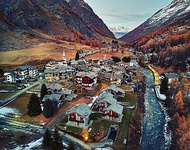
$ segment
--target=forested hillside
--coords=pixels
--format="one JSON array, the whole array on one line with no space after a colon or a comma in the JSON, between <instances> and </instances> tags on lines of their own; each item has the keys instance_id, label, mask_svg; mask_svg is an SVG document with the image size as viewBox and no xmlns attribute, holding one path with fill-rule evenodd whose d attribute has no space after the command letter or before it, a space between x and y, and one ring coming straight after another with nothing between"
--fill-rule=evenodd
<instances>
[{"instance_id":1,"label":"forested hillside","mask_svg":"<svg viewBox=\"0 0 190 150\"><path fill-rule=\"evenodd\" d=\"M134 47L136 51L139 51L143 53L153 53L151 59L150 63L155 64L153 65L158 65L164 68L173 67L175 67L173 69L177 71L177 70L186 71L186 67L190 62L190 21L183 24L174 25L172 26L163 28L152 33L142 38L135 42L134 42L132 46Z\"/></svg>"}]
</instances>

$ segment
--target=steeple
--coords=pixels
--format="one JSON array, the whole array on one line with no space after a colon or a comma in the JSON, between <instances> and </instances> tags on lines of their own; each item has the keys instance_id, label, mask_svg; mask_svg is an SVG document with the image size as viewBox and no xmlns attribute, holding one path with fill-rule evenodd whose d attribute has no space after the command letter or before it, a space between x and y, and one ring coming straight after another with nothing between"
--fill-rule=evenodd
<instances>
[{"instance_id":1,"label":"steeple","mask_svg":"<svg viewBox=\"0 0 190 150\"><path fill-rule=\"evenodd\" d=\"M62 58L63 64L67 64L66 59L66 55L64 49L63 51Z\"/></svg>"}]
</instances>

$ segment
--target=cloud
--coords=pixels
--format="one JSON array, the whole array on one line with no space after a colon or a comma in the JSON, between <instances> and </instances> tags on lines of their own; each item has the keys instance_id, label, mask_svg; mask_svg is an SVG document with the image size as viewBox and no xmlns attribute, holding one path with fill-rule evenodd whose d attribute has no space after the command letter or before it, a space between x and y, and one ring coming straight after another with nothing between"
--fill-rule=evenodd
<instances>
[{"instance_id":1,"label":"cloud","mask_svg":"<svg viewBox=\"0 0 190 150\"><path fill-rule=\"evenodd\" d=\"M109 13L111 14L106 13L108 14L103 14L101 15L106 17L104 18L107 18L111 20L116 20L131 21L140 21L145 19L149 19L147 18L150 17L150 13L143 13L133 14L135 13L131 14L126 13L124 14L113 14Z\"/></svg>"}]
</instances>

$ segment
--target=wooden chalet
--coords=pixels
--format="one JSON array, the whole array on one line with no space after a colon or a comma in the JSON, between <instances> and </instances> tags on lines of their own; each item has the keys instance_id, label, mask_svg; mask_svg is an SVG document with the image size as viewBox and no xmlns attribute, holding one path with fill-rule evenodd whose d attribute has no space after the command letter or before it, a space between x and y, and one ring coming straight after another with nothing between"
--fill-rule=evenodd
<instances>
[{"instance_id":1,"label":"wooden chalet","mask_svg":"<svg viewBox=\"0 0 190 150\"><path fill-rule=\"evenodd\" d=\"M92 112L90 108L87 104L83 103L80 104L73 107L68 111L67 110L68 120L67 125L73 126L81 128L88 127L90 125L90 121L89 117L91 113Z\"/></svg>"},{"instance_id":2,"label":"wooden chalet","mask_svg":"<svg viewBox=\"0 0 190 150\"><path fill-rule=\"evenodd\" d=\"M101 93L97 99L98 101L98 110L101 111L106 107L110 106L110 105L118 100L114 99L112 94L110 93L104 92L102 93Z\"/></svg>"},{"instance_id":3,"label":"wooden chalet","mask_svg":"<svg viewBox=\"0 0 190 150\"><path fill-rule=\"evenodd\" d=\"M105 90L110 93L114 95L114 97L125 97L125 90L122 89L117 86L118 85L113 84L112 85L106 88Z\"/></svg>"},{"instance_id":4,"label":"wooden chalet","mask_svg":"<svg viewBox=\"0 0 190 150\"><path fill-rule=\"evenodd\" d=\"M47 94L43 97L42 102L42 104L46 102L45 101L49 99L50 100L52 101L54 109L57 109L60 105L61 102L62 104L62 95L58 94L53 94L49 95Z\"/></svg>"},{"instance_id":5,"label":"wooden chalet","mask_svg":"<svg viewBox=\"0 0 190 150\"><path fill-rule=\"evenodd\" d=\"M97 77L98 75L96 73L92 72L78 72L76 75L76 81L79 86L88 87L92 87L96 85L97 83Z\"/></svg>"},{"instance_id":6,"label":"wooden chalet","mask_svg":"<svg viewBox=\"0 0 190 150\"><path fill-rule=\"evenodd\" d=\"M122 106L115 101L115 102L110 105L107 107L106 107L102 110L103 114L103 119L106 119L118 122L121 122L122 121L123 113L122 115L123 110L123 106Z\"/></svg>"}]
</instances>

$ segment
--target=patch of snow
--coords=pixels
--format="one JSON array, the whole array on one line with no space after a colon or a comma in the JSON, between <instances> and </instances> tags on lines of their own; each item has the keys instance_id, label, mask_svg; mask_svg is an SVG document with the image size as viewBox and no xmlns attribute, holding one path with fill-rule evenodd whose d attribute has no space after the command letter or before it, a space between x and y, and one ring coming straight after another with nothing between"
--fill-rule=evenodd
<instances>
[{"instance_id":1,"label":"patch of snow","mask_svg":"<svg viewBox=\"0 0 190 150\"><path fill-rule=\"evenodd\" d=\"M22 113L18 112L20 111L16 109L11 107L4 107L0 108L0 115L2 116L6 116L10 114L20 115Z\"/></svg>"},{"instance_id":2,"label":"patch of snow","mask_svg":"<svg viewBox=\"0 0 190 150\"><path fill-rule=\"evenodd\" d=\"M92 106L96 100L98 96L97 96L93 97L93 98L92 102L87 105L91 107L92 107Z\"/></svg>"},{"instance_id":3,"label":"patch of snow","mask_svg":"<svg viewBox=\"0 0 190 150\"><path fill-rule=\"evenodd\" d=\"M178 13L177 15L179 16L189 11L190 11L190 7L189 4L190 0L183 0L181 1L173 1L171 4L164 8L159 11L155 14L149 19L149 23L150 25L152 24L156 25L156 24L165 22L166 21L173 16L175 16L176 13ZM179 14L178 11L181 11Z\"/></svg>"},{"instance_id":4,"label":"patch of snow","mask_svg":"<svg viewBox=\"0 0 190 150\"><path fill-rule=\"evenodd\" d=\"M32 142L26 145L21 145L15 148L14 150L22 150L20 149L25 150L29 150L35 147L37 147L41 145L43 140L43 138L41 138L35 141L32 141Z\"/></svg>"},{"instance_id":5,"label":"patch of snow","mask_svg":"<svg viewBox=\"0 0 190 150\"><path fill-rule=\"evenodd\" d=\"M95 150L114 150L112 148L108 147L104 148L95 148Z\"/></svg>"},{"instance_id":6,"label":"patch of snow","mask_svg":"<svg viewBox=\"0 0 190 150\"><path fill-rule=\"evenodd\" d=\"M160 86L155 86L155 91L158 98L162 100L166 100L166 96L165 95L160 93Z\"/></svg>"}]
</instances>

